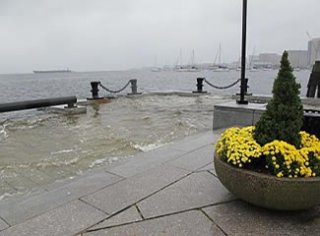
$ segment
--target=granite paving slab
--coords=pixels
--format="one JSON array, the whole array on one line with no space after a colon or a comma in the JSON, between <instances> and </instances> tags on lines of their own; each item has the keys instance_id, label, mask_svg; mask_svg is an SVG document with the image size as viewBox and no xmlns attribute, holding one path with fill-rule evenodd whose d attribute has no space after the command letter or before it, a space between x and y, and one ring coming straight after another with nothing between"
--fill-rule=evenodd
<instances>
[{"instance_id":1,"label":"granite paving slab","mask_svg":"<svg viewBox=\"0 0 320 236\"><path fill-rule=\"evenodd\" d=\"M154 219L121 226L86 233L82 234L85 236L104 235L118 235L124 236L128 235L145 236L157 236L161 235L184 236L213 236L211 235L217 236L224 235L217 226L213 223L203 214L199 211L192 211Z\"/></svg>"},{"instance_id":2,"label":"granite paving slab","mask_svg":"<svg viewBox=\"0 0 320 236\"><path fill-rule=\"evenodd\" d=\"M196 172L179 181L165 189L137 204L143 215L146 218L154 217L162 215L201 207L212 204L229 201L235 199L222 185L216 177L209 173L205 172Z\"/></svg>"},{"instance_id":3,"label":"granite paving slab","mask_svg":"<svg viewBox=\"0 0 320 236\"><path fill-rule=\"evenodd\" d=\"M215 169L211 170L208 171L215 176L217 176Z\"/></svg>"},{"instance_id":4,"label":"granite paving slab","mask_svg":"<svg viewBox=\"0 0 320 236\"><path fill-rule=\"evenodd\" d=\"M13 178L9 178L5 180L7 183L19 192L25 192L29 189L36 189L38 188L38 184L32 181L28 178L24 177L26 176L20 176L18 175Z\"/></svg>"},{"instance_id":5,"label":"granite paving slab","mask_svg":"<svg viewBox=\"0 0 320 236\"><path fill-rule=\"evenodd\" d=\"M0 202L0 216L8 222L9 224L14 225L36 216L65 203L69 201L73 200L85 195L96 191L104 187L117 182L122 179L114 175L104 172L100 172L91 175L80 178L66 185L48 192L41 192L26 199L22 201L17 200L14 204L6 202Z\"/></svg>"},{"instance_id":6,"label":"granite paving slab","mask_svg":"<svg viewBox=\"0 0 320 236\"><path fill-rule=\"evenodd\" d=\"M81 199L110 214L115 213L135 203L151 194L176 181L184 176L188 174L188 172L184 170L164 165L155 168L136 176L124 180L116 184L103 189L97 192L84 197Z\"/></svg>"},{"instance_id":7,"label":"granite paving slab","mask_svg":"<svg viewBox=\"0 0 320 236\"><path fill-rule=\"evenodd\" d=\"M131 159L127 162L119 166L112 168L108 168L107 170L112 173L125 177L131 177L135 175L143 172L149 169L155 168L160 165L168 161L176 158L185 153L181 150L177 150L171 149L166 146L166 147L159 148L151 151L138 154Z\"/></svg>"},{"instance_id":8,"label":"granite paving slab","mask_svg":"<svg viewBox=\"0 0 320 236\"><path fill-rule=\"evenodd\" d=\"M169 164L176 167L191 171L194 171L201 168L202 167L207 165L212 162L213 158L213 145L209 144L209 145L204 146L194 151L188 153L172 161L168 162L168 164Z\"/></svg>"},{"instance_id":9,"label":"granite paving slab","mask_svg":"<svg viewBox=\"0 0 320 236\"><path fill-rule=\"evenodd\" d=\"M0 218L0 231L1 231L9 227L9 225Z\"/></svg>"},{"instance_id":10,"label":"granite paving slab","mask_svg":"<svg viewBox=\"0 0 320 236\"><path fill-rule=\"evenodd\" d=\"M89 228L88 230L93 230L100 229L113 226L129 223L140 221L142 220L142 219L136 207L137 206L133 206L128 209L112 217L107 219L100 223L95 225L94 226Z\"/></svg>"},{"instance_id":11,"label":"granite paving slab","mask_svg":"<svg viewBox=\"0 0 320 236\"><path fill-rule=\"evenodd\" d=\"M19 169L19 175L25 176L24 177L25 179L27 175L29 179L38 185L45 185L53 182L54 180L54 179L50 177L42 171L36 169L28 168L23 168Z\"/></svg>"},{"instance_id":12,"label":"granite paving slab","mask_svg":"<svg viewBox=\"0 0 320 236\"><path fill-rule=\"evenodd\" d=\"M236 201L231 203L219 205L203 209L215 223L219 225L224 232L231 236L234 235L288 235L292 236L311 235L320 235L320 206L311 210L305 211L293 211L289 212L281 211L272 211L256 207L240 201Z\"/></svg>"},{"instance_id":13,"label":"granite paving slab","mask_svg":"<svg viewBox=\"0 0 320 236\"><path fill-rule=\"evenodd\" d=\"M59 236L63 235L64 236L73 235L80 231L101 220L107 216L104 213L78 200L76 200L60 207L52 210L44 214L31 219L23 223L16 225L5 230L0 232L0 236L31 236Z\"/></svg>"},{"instance_id":14,"label":"granite paving slab","mask_svg":"<svg viewBox=\"0 0 320 236\"><path fill-rule=\"evenodd\" d=\"M214 170L214 166L213 161L212 159L211 162L207 165L199 169L198 171L207 171ZM213 157L212 158L213 160Z\"/></svg>"},{"instance_id":15,"label":"granite paving slab","mask_svg":"<svg viewBox=\"0 0 320 236\"><path fill-rule=\"evenodd\" d=\"M210 144L214 143L220 136L222 130L215 130L214 132L212 131L202 132L202 133L187 137L174 143L170 145L168 145L168 147L173 149L180 150L186 153L197 149L207 145Z\"/></svg>"}]
</instances>

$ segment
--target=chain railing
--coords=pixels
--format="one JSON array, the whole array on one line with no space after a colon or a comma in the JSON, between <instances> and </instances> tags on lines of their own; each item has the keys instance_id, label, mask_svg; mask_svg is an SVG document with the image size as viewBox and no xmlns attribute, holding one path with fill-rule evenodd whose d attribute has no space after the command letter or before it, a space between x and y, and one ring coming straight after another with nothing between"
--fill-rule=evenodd
<instances>
[{"instance_id":1,"label":"chain railing","mask_svg":"<svg viewBox=\"0 0 320 236\"><path fill-rule=\"evenodd\" d=\"M117 90L113 90L105 86L99 81L92 81L91 84L92 91L91 89L92 97L93 98L88 98L89 100L102 99L104 98L102 97L100 97L99 94L99 86L103 89L110 93L119 93L126 89L129 85L131 82L131 93L128 93L128 95L138 95L142 93L137 92L137 80L135 79L130 79L121 89Z\"/></svg>"},{"instance_id":2,"label":"chain railing","mask_svg":"<svg viewBox=\"0 0 320 236\"><path fill-rule=\"evenodd\" d=\"M220 90L227 89L228 89L234 86L242 80L240 79L239 79L229 85L223 86L218 86L211 83L206 79L204 77L204 82L205 82L210 86L216 89L222 89Z\"/></svg>"},{"instance_id":3,"label":"chain railing","mask_svg":"<svg viewBox=\"0 0 320 236\"><path fill-rule=\"evenodd\" d=\"M119 93L126 89L128 87L131 82L131 80L129 80L125 86L118 90L112 90L101 84L101 82L98 84L99 86L108 92L113 93Z\"/></svg>"}]
</instances>

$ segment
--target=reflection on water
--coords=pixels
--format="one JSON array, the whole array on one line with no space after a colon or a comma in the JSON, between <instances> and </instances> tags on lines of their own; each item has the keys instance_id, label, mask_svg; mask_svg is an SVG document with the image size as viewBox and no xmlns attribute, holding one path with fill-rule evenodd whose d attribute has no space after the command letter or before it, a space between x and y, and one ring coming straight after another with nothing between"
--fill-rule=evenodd
<instances>
[{"instance_id":1,"label":"reflection on water","mask_svg":"<svg viewBox=\"0 0 320 236\"><path fill-rule=\"evenodd\" d=\"M96 167L108 164L128 157L140 152L148 151L171 142L176 139L198 132L211 129L213 105L225 100L221 97L206 95L200 97L171 95L166 96L156 95L146 95L137 97L120 97L109 103L100 103L89 105L86 114L70 116L51 114L37 111L32 113L33 115L5 119L0 122L0 173L1 179L0 200L19 193L24 194L40 186L45 186L59 180L73 177Z\"/></svg>"}]
</instances>

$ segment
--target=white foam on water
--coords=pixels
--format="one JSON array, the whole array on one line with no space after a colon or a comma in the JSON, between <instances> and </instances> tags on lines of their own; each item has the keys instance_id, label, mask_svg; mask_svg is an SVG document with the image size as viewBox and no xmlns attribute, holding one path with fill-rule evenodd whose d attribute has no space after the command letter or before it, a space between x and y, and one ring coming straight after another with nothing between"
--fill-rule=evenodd
<instances>
[{"instance_id":1,"label":"white foam on water","mask_svg":"<svg viewBox=\"0 0 320 236\"><path fill-rule=\"evenodd\" d=\"M101 165L107 161L107 158L102 158L104 159L99 159L92 162L89 166L89 168L92 168L96 166Z\"/></svg>"},{"instance_id":2,"label":"white foam on water","mask_svg":"<svg viewBox=\"0 0 320 236\"><path fill-rule=\"evenodd\" d=\"M158 148L165 145L166 144L161 143L161 144L152 143L152 144L143 145L135 144L131 144L131 146L135 149L143 152L147 152Z\"/></svg>"},{"instance_id":3,"label":"white foam on water","mask_svg":"<svg viewBox=\"0 0 320 236\"><path fill-rule=\"evenodd\" d=\"M80 160L79 157L75 157L69 160L52 161L45 161L37 163L36 166L38 168L43 168L43 169L45 168L54 166L55 167L67 166L76 164Z\"/></svg>"},{"instance_id":4,"label":"white foam on water","mask_svg":"<svg viewBox=\"0 0 320 236\"><path fill-rule=\"evenodd\" d=\"M68 153L74 152L74 149L63 149L65 150L61 150L54 152L49 153L52 155L56 155Z\"/></svg>"},{"instance_id":5,"label":"white foam on water","mask_svg":"<svg viewBox=\"0 0 320 236\"><path fill-rule=\"evenodd\" d=\"M0 196L0 201L5 199L6 198L7 198L19 195L22 193L18 192L15 192L17 193L5 193L1 195Z\"/></svg>"},{"instance_id":6,"label":"white foam on water","mask_svg":"<svg viewBox=\"0 0 320 236\"><path fill-rule=\"evenodd\" d=\"M104 165L102 164L106 163L110 164L114 162L119 161L120 158L118 157L114 157L110 158L110 157L108 158L98 159L92 162L89 166L89 168L93 168L94 167Z\"/></svg>"},{"instance_id":7,"label":"white foam on water","mask_svg":"<svg viewBox=\"0 0 320 236\"><path fill-rule=\"evenodd\" d=\"M0 134L0 141L4 140L8 138L8 135L6 130L6 126L4 123L1 127Z\"/></svg>"}]
</instances>

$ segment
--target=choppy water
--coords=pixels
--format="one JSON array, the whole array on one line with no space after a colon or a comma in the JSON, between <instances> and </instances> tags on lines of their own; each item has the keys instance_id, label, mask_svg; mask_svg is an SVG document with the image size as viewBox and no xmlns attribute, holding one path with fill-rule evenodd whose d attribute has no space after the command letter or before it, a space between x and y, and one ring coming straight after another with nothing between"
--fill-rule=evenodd
<instances>
[{"instance_id":1,"label":"choppy water","mask_svg":"<svg viewBox=\"0 0 320 236\"><path fill-rule=\"evenodd\" d=\"M225 85L235 81L238 77L239 72L218 73L208 72L191 73L134 71L110 72L51 74L0 75L0 102L5 102L48 97L75 95L82 100L90 96L90 81L99 80L105 85L113 89L121 88L129 79L138 78L138 87L145 95L137 97L119 97L106 104L96 104L88 106L87 114L69 116L65 115L51 114L42 111L32 110L0 114L0 200L13 195L28 193L39 187L48 185L59 180L73 177L94 168L129 157L139 152L148 151L194 133L212 129L213 105L222 102L240 89L238 87L220 91L204 86L212 94L198 97L193 96L163 95L151 95L150 92L161 91L190 91L195 90L197 77L204 76L213 83L219 85ZM273 80L277 74L274 70L269 72L256 72L248 75L250 80L250 91L259 94L270 94ZM302 86L302 92L305 92L310 71L301 71L296 75ZM128 88L123 94L130 92ZM108 94L101 91L101 95Z\"/></svg>"}]
</instances>

